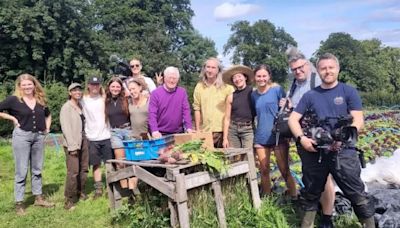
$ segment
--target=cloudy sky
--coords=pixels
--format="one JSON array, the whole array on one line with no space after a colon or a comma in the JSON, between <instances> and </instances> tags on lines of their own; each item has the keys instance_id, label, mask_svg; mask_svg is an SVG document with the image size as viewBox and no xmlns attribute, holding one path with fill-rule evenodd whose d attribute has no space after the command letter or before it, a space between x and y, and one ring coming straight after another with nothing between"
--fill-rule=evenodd
<instances>
[{"instance_id":1,"label":"cloudy sky","mask_svg":"<svg viewBox=\"0 0 400 228\"><path fill-rule=\"evenodd\" d=\"M204 36L210 38L215 41L218 50L225 65L229 65L229 57L223 57L222 52L223 46L227 41L230 35L230 25L234 22L240 20L246 20L252 22L262 19L266 19L273 23L276 27L283 27L296 41L300 50L301 50L309 57L318 49L320 42L326 40L329 35L334 32L345 32L350 34L354 39L366 39L377 38L382 41L384 45L391 46L400 47L400 0L333 0L329 1L305 0L192 0L191 2L195 15L192 21L195 28Z\"/></svg>"}]
</instances>

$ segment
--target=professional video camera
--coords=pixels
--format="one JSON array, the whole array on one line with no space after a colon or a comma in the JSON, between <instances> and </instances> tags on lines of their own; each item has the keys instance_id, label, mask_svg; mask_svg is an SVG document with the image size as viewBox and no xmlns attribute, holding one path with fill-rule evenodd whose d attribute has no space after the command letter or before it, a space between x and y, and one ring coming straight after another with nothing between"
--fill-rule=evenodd
<instances>
[{"instance_id":1,"label":"professional video camera","mask_svg":"<svg viewBox=\"0 0 400 228\"><path fill-rule=\"evenodd\" d=\"M110 69L110 73L115 75L119 75L121 78L122 79L132 76L132 72L131 72L129 64L125 60L121 58L117 55L116 54L112 54L109 58L109 60L112 64Z\"/></svg>"},{"instance_id":2,"label":"professional video camera","mask_svg":"<svg viewBox=\"0 0 400 228\"><path fill-rule=\"evenodd\" d=\"M307 111L302 121L302 127L304 132L307 137L314 139L317 143L317 148L328 148L336 141L343 142L341 143L348 146L352 145L354 146L357 141L358 135L357 128L351 125L353 120L353 116L328 117L324 119L319 119L315 112L311 111ZM331 122L337 121L334 125L333 129L327 130L327 126L331 126Z\"/></svg>"},{"instance_id":3,"label":"professional video camera","mask_svg":"<svg viewBox=\"0 0 400 228\"><path fill-rule=\"evenodd\" d=\"M354 148L358 153L358 155L362 168L366 168L366 162L364 156L364 151L361 150L355 147L358 137L358 133L357 128L351 125L353 121L353 117L349 115L346 117L342 116L338 117L328 117L324 119L319 119L316 113L312 110L307 110L302 119L301 120L301 126L303 130L305 136L313 139L317 142L316 149L330 149L334 142L337 141L342 143L341 148L345 147L350 148ZM334 122L336 119L336 122L331 130L326 130L326 126L331 126L331 122ZM337 158L337 167L339 167L339 161Z\"/></svg>"}]
</instances>

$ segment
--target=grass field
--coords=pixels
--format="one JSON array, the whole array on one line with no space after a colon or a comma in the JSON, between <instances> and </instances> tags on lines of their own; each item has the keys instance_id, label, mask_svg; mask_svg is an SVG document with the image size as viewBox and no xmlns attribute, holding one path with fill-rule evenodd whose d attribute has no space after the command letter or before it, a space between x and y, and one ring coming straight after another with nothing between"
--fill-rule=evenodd
<instances>
[{"instance_id":1,"label":"grass field","mask_svg":"<svg viewBox=\"0 0 400 228\"><path fill-rule=\"evenodd\" d=\"M101 199L94 201L90 199L84 202L80 202L74 211L65 211L63 207L64 205L64 198L63 194L64 188L64 183L66 174L65 159L63 152L58 153L52 148L47 148L43 177L43 191L47 198L56 204L55 208L50 209L37 207L33 206L34 198L30 192L30 179L27 183L24 203L27 207L27 215L22 217L15 216L14 207L14 197L13 193L14 177L14 164L11 146L5 143L0 143L0 227L79 227L119 227L115 225L111 226L111 215L108 208L108 202L105 197ZM90 175L87 189L89 193L93 191L91 176Z\"/></svg>"},{"instance_id":2,"label":"grass field","mask_svg":"<svg viewBox=\"0 0 400 228\"><path fill-rule=\"evenodd\" d=\"M46 197L56 204L55 208L48 209L33 206L34 198L30 192L30 180L27 181L26 193L24 202L27 207L27 215L20 217L15 214L14 207L13 185L14 165L11 146L3 141L0 145L0 218L0 227L169 227L169 212L167 208L167 199L155 190L151 189L147 186L140 185L145 189L132 207L126 204L119 210L111 213L108 207L108 200L104 197L95 201L91 199L78 203L76 209L72 211L64 211L64 184L66 172L64 152L58 152L52 147L46 147L46 156L43 174L43 191ZM239 179L235 182L223 183L223 192L225 196L227 221L230 227L293 227L297 220L292 209L286 205L277 207L276 197L267 198L263 200L262 210L256 211L251 204L244 178ZM211 190L206 188L189 191L191 214L191 227L218 227L215 205L214 206ZM93 181L90 173L86 189L90 196L93 196Z\"/></svg>"}]
</instances>

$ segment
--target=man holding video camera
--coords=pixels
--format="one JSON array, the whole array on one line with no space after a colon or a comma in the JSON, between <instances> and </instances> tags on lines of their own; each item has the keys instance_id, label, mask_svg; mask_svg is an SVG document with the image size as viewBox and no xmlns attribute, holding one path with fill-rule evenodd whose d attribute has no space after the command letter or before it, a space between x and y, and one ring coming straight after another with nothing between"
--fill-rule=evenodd
<instances>
[{"instance_id":1,"label":"man holding video camera","mask_svg":"<svg viewBox=\"0 0 400 228\"><path fill-rule=\"evenodd\" d=\"M373 214L375 213L373 203L364 189L364 185L360 177L361 168L358 154L355 148L355 143L357 134L346 137L336 137L342 135L338 133L352 133L351 129L360 130L364 124L361 100L355 89L343 83L338 82L338 77L340 68L338 59L333 55L328 53L321 56L317 62L317 69L322 82L321 86L315 88L304 95L292 113L289 119L289 126L297 142L303 148L298 151L302 161L303 179L305 187L301 191L301 196L300 201L305 212L302 222L302 227L313 227L315 217L318 207L318 202L323 191L328 174L331 174L344 194L351 202L355 213L364 227L375 227ZM303 116L311 111L317 119L319 134L313 134L317 132L309 129L302 129L300 122ZM337 121L349 115L352 117L351 127L347 126L337 126L343 121ZM321 140L320 135L327 136L328 140Z\"/></svg>"}]
</instances>

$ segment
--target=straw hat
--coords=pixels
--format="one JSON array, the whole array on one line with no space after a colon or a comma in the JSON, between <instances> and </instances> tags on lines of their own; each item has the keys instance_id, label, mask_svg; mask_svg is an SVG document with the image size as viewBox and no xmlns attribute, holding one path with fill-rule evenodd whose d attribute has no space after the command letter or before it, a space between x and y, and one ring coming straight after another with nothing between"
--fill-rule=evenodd
<instances>
[{"instance_id":1,"label":"straw hat","mask_svg":"<svg viewBox=\"0 0 400 228\"><path fill-rule=\"evenodd\" d=\"M233 85L232 77L237 74L240 73L245 74L243 75L247 76L247 84L251 84L253 82L254 78L254 74L252 70L249 67L241 65L235 65L223 72L223 81L228 84Z\"/></svg>"}]
</instances>

